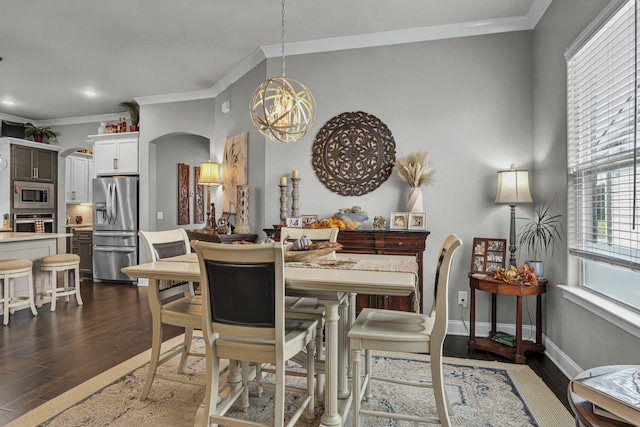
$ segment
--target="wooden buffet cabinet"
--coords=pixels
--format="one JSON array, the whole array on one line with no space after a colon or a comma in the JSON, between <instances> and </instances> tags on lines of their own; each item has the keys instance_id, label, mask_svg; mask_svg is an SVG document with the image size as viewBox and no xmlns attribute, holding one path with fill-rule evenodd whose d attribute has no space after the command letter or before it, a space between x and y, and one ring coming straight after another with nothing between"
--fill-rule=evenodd
<instances>
[{"instance_id":1,"label":"wooden buffet cabinet","mask_svg":"<svg viewBox=\"0 0 640 427\"><path fill-rule=\"evenodd\" d=\"M415 256L419 267L419 280L418 289L423 296L423 256L429 231L419 230L414 231L366 230L341 230L338 235L338 241L343 247L342 253L374 254ZM356 310L358 314L364 308L370 307L408 311L413 311L412 296L403 297L393 296L358 294L356 298ZM265 233L276 241L280 240L280 229L264 229ZM421 302L421 312L423 312L422 301Z\"/></svg>"}]
</instances>

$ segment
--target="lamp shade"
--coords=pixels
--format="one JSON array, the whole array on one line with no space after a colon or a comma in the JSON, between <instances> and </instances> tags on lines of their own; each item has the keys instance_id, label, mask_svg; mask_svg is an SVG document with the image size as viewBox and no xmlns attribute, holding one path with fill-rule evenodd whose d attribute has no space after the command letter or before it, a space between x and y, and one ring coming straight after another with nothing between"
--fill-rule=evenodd
<instances>
[{"instance_id":1,"label":"lamp shade","mask_svg":"<svg viewBox=\"0 0 640 427\"><path fill-rule=\"evenodd\" d=\"M528 171L515 170L515 165L512 164L510 170L502 171L498 171L498 184L495 202L500 203L516 204L523 203L532 202L532 198L530 193Z\"/></svg>"},{"instance_id":2,"label":"lamp shade","mask_svg":"<svg viewBox=\"0 0 640 427\"><path fill-rule=\"evenodd\" d=\"M216 185L220 184L219 165L210 161L200 164L200 175L198 183L200 185Z\"/></svg>"}]
</instances>

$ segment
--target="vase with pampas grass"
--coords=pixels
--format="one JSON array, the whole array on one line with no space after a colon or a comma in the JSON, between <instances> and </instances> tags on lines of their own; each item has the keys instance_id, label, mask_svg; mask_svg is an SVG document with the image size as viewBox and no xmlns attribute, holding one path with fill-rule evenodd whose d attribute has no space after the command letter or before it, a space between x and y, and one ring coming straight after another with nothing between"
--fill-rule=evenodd
<instances>
[{"instance_id":1,"label":"vase with pampas grass","mask_svg":"<svg viewBox=\"0 0 640 427\"><path fill-rule=\"evenodd\" d=\"M431 167L431 162L427 162L426 159L428 152L416 152L410 154L405 158L399 158L394 163L394 168L397 173L397 178L406 183L410 186L408 198L408 212L424 212L421 187L432 185L435 181L435 170Z\"/></svg>"}]
</instances>

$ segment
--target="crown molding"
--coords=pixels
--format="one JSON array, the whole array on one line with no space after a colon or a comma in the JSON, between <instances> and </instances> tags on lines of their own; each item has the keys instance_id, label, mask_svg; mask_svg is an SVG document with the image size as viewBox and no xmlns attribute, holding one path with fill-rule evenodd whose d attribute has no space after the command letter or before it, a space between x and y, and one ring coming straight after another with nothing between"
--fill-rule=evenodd
<instances>
[{"instance_id":1,"label":"crown molding","mask_svg":"<svg viewBox=\"0 0 640 427\"><path fill-rule=\"evenodd\" d=\"M519 31L533 30L553 0L535 0L525 16L510 17L487 20L417 28L353 36L332 38L290 43L286 43L286 55L299 55L333 51L346 50L420 42ZM207 99L216 97L265 59L281 56L281 44L262 46L253 52L210 88L205 90L159 95L135 97L134 100L141 105L149 105ZM33 122L39 126L52 126L116 120L122 115L115 114L66 118ZM29 121L29 119L14 117L14 121Z\"/></svg>"}]
</instances>

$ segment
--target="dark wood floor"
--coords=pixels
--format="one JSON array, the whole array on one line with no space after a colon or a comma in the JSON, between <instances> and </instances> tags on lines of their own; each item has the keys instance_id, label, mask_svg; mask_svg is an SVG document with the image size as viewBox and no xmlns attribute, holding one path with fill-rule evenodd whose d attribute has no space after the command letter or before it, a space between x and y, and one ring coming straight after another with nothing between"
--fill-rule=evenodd
<instances>
[{"instance_id":1,"label":"dark wood floor","mask_svg":"<svg viewBox=\"0 0 640 427\"><path fill-rule=\"evenodd\" d=\"M0 426L8 423L48 400L80 384L98 374L150 348L151 342L151 323L146 292L147 288L127 285L95 284L85 280L82 284L83 306L78 306L73 297L68 305L59 301L56 312L49 312L50 305L46 304L40 309L37 318L32 316L30 310L21 310L11 317L9 325L0 328ZM568 409L566 393L568 381L559 369L542 354L529 356L527 363L543 380ZM481 351L471 351L467 349L467 337L450 336L445 340L444 352L446 356L477 359L506 361L500 357ZM171 338L183 332L178 328L165 326L165 338Z\"/></svg>"}]
</instances>

